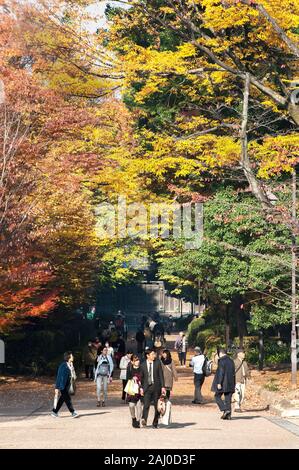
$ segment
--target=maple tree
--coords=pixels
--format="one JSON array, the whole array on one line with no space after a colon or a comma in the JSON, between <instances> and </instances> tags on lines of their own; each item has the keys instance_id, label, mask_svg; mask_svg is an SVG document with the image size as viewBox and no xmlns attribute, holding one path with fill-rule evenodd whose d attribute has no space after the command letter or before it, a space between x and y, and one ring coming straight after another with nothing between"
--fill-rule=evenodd
<instances>
[{"instance_id":1,"label":"maple tree","mask_svg":"<svg viewBox=\"0 0 299 470\"><path fill-rule=\"evenodd\" d=\"M160 275L180 288L183 280L193 288L200 275L203 279L208 269L215 267L213 291L229 302L239 289L252 300L252 279L247 276L242 289L235 284L241 266L246 271L255 270L265 296L271 296L273 285L266 284L270 273L259 272L259 256L236 255L239 248L263 254L265 246L257 246L260 238L258 231L269 227L273 243L277 235L271 224L283 220L286 239L292 230L288 208L289 200L281 189L298 161L299 153L297 90L299 4L293 1L207 0L182 1L162 0L115 2L105 10L109 24L93 32L85 25L92 19L86 8L92 1L41 0L27 6L9 1L15 15L2 14L0 65L7 97L2 117L10 130L1 137L13 143L13 153L3 156L2 167L5 182L1 205L3 230L0 241L8 256L8 245L13 255L0 267L5 289L1 291L2 324L35 314L42 315L60 302L73 306L84 303L96 283L114 286L137 278L138 272L131 262L140 256L155 255L160 262ZM218 266L214 266L213 242L208 242L199 252L181 253L181 258L171 259L178 249L172 242L168 248L152 241L150 237L101 240L97 238L97 205L103 202L116 203L120 195L125 195L128 202L165 202L212 201L225 201L221 196L224 186L231 185L239 194L251 192L265 209L265 221L261 221L259 205L249 200L259 215L254 222L258 229L251 241L234 238L234 257L229 247L222 246ZM238 199L231 195L240 225L227 219L227 234L239 230L243 233L250 220L250 213L243 214ZM189 255L192 262L190 280L184 266ZM274 269L278 289L287 288ZM183 274L175 279L172 262ZM225 283L227 271L231 271L231 282ZM284 321L286 309L284 304L280 320ZM260 306L269 310L266 300ZM273 208L273 193L277 203Z\"/></svg>"}]
</instances>

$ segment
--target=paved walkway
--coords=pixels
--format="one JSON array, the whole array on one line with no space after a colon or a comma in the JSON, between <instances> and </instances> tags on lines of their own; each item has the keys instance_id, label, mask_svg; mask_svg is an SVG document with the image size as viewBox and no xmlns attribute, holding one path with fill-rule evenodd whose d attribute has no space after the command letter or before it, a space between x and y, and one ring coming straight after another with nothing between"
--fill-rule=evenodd
<instances>
[{"instance_id":1,"label":"paved walkway","mask_svg":"<svg viewBox=\"0 0 299 470\"><path fill-rule=\"evenodd\" d=\"M48 410L39 410L27 417L15 416L13 420L8 416L0 416L0 448L26 449L39 448L82 448L109 449L118 448L122 449L137 448L179 449L238 448L263 448L280 449L285 448L299 449L299 426L293 424L293 428L283 427L271 420L267 414L249 412L236 416L230 421L221 421L219 413L214 404L209 404L202 406L174 405L173 410L173 424L168 427L137 429L132 428L128 409L126 405L114 403L102 409L95 408L94 400L87 398L76 403L76 407L80 412L80 418L72 419L67 412L61 413L61 418L55 419L49 416Z\"/></svg>"},{"instance_id":2,"label":"paved walkway","mask_svg":"<svg viewBox=\"0 0 299 470\"><path fill-rule=\"evenodd\" d=\"M78 393L74 399L75 408L80 414L79 419L72 419L67 411L63 411L58 419L52 418L49 413L53 398L53 379L41 379L37 381L24 379L15 380L0 386L0 448L25 449L51 448L130 449L134 448L151 449L208 449L212 448L247 449L263 448L268 449L299 449L299 420L283 420L271 415L252 399L247 402L247 410L240 415L234 414L232 421L221 421L220 413L214 402L210 389L212 376L206 380L203 389L203 394L206 400L204 405L191 405L193 390L192 371L188 368L178 368L179 379L174 388L172 424L168 427L132 429L128 406L121 402L121 383L118 377L119 372L115 372L115 379L109 387L109 399L106 408L96 408L95 384L82 378L78 384ZM151 410L148 422L152 422L153 410Z\"/></svg>"}]
</instances>

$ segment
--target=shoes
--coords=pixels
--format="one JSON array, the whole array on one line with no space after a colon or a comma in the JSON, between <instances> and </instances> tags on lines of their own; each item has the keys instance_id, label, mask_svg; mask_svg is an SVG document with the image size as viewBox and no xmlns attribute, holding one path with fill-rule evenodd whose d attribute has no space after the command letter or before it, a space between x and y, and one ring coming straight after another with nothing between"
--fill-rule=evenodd
<instances>
[{"instance_id":1,"label":"shoes","mask_svg":"<svg viewBox=\"0 0 299 470\"><path fill-rule=\"evenodd\" d=\"M231 420L231 412L229 411L225 411L222 416L221 419L226 420Z\"/></svg>"},{"instance_id":2,"label":"shoes","mask_svg":"<svg viewBox=\"0 0 299 470\"><path fill-rule=\"evenodd\" d=\"M147 423L145 419L142 419L141 421L141 425L142 427L146 427L147 425Z\"/></svg>"},{"instance_id":3,"label":"shoes","mask_svg":"<svg viewBox=\"0 0 299 470\"><path fill-rule=\"evenodd\" d=\"M98 401L96 406L99 407L101 407L101 403L102 402Z\"/></svg>"},{"instance_id":4,"label":"shoes","mask_svg":"<svg viewBox=\"0 0 299 470\"><path fill-rule=\"evenodd\" d=\"M202 402L194 400L193 399L192 404L202 404Z\"/></svg>"},{"instance_id":5,"label":"shoes","mask_svg":"<svg viewBox=\"0 0 299 470\"><path fill-rule=\"evenodd\" d=\"M71 418L78 418L79 416L79 414L78 413L74 411L71 416L73 417Z\"/></svg>"},{"instance_id":6,"label":"shoes","mask_svg":"<svg viewBox=\"0 0 299 470\"><path fill-rule=\"evenodd\" d=\"M158 423L157 422L153 422L153 425L152 425L154 429L157 429L158 427Z\"/></svg>"},{"instance_id":7,"label":"shoes","mask_svg":"<svg viewBox=\"0 0 299 470\"><path fill-rule=\"evenodd\" d=\"M57 412L56 414L53 410L51 413L51 416L54 418L59 418L59 416Z\"/></svg>"},{"instance_id":8,"label":"shoes","mask_svg":"<svg viewBox=\"0 0 299 470\"><path fill-rule=\"evenodd\" d=\"M105 401L102 401L102 407L105 407L106 406Z\"/></svg>"},{"instance_id":9,"label":"shoes","mask_svg":"<svg viewBox=\"0 0 299 470\"><path fill-rule=\"evenodd\" d=\"M138 422L136 418L132 418L132 426L135 428L140 428L140 425L139 420Z\"/></svg>"}]
</instances>

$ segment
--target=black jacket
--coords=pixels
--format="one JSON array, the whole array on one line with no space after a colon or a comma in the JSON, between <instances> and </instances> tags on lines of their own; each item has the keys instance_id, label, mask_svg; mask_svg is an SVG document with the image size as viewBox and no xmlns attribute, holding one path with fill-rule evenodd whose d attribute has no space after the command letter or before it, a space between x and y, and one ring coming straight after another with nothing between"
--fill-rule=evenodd
<instances>
[{"instance_id":1,"label":"black jacket","mask_svg":"<svg viewBox=\"0 0 299 470\"><path fill-rule=\"evenodd\" d=\"M226 355L219 359L218 365L212 385L211 390L214 392L231 393L235 391L235 368L233 360ZM217 384L222 384L222 389L218 391Z\"/></svg>"},{"instance_id":2,"label":"black jacket","mask_svg":"<svg viewBox=\"0 0 299 470\"><path fill-rule=\"evenodd\" d=\"M155 360L153 363L153 369L154 387L157 392L160 393L161 389L165 387L164 382L164 377L162 368L160 360ZM141 381L142 387L145 394L149 387L148 378L148 374L147 361L145 361L141 364L140 368L141 374Z\"/></svg>"}]
</instances>

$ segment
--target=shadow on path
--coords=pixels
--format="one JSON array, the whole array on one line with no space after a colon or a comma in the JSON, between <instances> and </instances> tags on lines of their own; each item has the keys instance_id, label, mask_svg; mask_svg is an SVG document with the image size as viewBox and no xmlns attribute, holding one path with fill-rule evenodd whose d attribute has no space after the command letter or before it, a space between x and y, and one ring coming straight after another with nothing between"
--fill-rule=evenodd
<instances>
[{"instance_id":1,"label":"shadow on path","mask_svg":"<svg viewBox=\"0 0 299 470\"><path fill-rule=\"evenodd\" d=\"M198 423L194 422L189 422L187 423L172 423L168 425L159 424L159 428L162 429L176 429L183 428L196 425Z\"/></svg>"},{"instance_id":2,"label":"shadow on path","mask_svg":"<svg viewBox=\"0 0 299 470\"><path fill-rule=\"evenodd\" d=\"M256 415L252 416L237 416L239 417L233 416L231 420L235 420L233 421L240 420L250 420L258 418L262 418L263 417L259 415Z\"/></svg>"}]
</instances>

